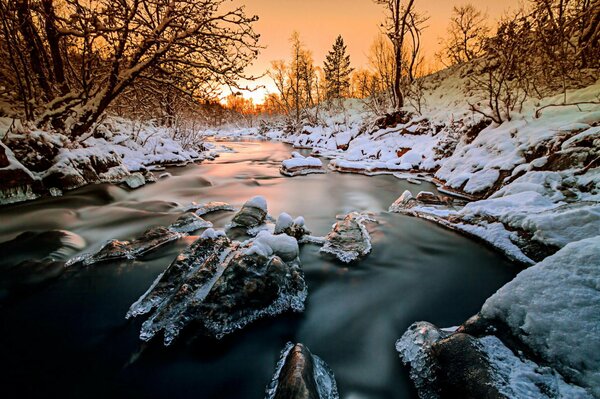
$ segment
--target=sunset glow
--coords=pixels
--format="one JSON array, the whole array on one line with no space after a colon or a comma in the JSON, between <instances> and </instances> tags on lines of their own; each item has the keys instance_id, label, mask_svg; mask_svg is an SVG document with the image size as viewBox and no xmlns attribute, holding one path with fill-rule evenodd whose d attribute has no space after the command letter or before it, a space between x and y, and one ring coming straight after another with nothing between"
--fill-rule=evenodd
<instances>
[{"instance_id":1,"label":"sunset glow","mask_svg":"<svg viewBox=\"0 0 600 399\"><path fill-rule=\"evenodd\" d=\"M370 0L254 0L245 4L248 13L259 15L260 19L256 25L257 32L261 34L261 44L266 47L260 54L258 60L247 71L256 76L261 76L269 67L271 61L288 58L290 52L289 45L289 37L294 30L299 32L304 43L312 52L317 65L321 65L326 53L331 47L336 37L341 34L348 45L348 50L354 67L366 66L368 62L367 55L371 44L380 31L380 25L384 18L383 7ZM445 34L452 8L469 2L465 0L422 0L417 3L417 9L429 15L428 27L423 34L423 53L429 65L435 64L434 53L439 50L439 41ZM486 0L476 2L477 7L487 12L491 26L506 10L518 8L519 0L509 0L502 2ZM255 103L261 103L266 92L274 92L275 88L270 78L264 77L253 83L266 88L244 93L245 97L252 98Z\"/></svg>"}]
</instances>

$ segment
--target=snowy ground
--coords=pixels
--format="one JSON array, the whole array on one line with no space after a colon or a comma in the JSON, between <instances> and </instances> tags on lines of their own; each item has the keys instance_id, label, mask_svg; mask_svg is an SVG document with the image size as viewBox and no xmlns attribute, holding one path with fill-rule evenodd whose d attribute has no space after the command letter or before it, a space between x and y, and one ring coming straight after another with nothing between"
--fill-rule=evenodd
<instances>
[{"instance_id":1,"label":"snowy ground","mask_svg":"<svg viewBox=\"0 0 600 399\"><path fill-rule=\"evenodd\" d=\"M109 117L96 128L93 135L84 138L78 143L71 142L66 136L22 127L7 134L13 120L6 118L0 118L0 136L8 145L0 142L1 149L7 159L0 166L0 171L4 181L0 186L0 203L7 203L33 199L46 194L59 195L63 190L75 188L86 184L102 182L118 183L129 178L131 172L150 170L158 166L168 164L184 164L214 158L222 151L228 151L226 147L200 141L193 142L184 146L180 140L174 138L172 129L156 125L150 122L143 123L116 117ZM28 153L28 147L20 151L28 158L28 162L35 163L36 159L49 161L48 167L32 170L19 161L9 146L25 142L34 143L38 147L57 154L52 158L45 154ZM128 185L133 188L143 184L146 180L140 175L140 182Z\"/></svg>"},{"instance_id":2,"label":"snowy ground","mask_svg":"<svg viewBox=\"0 0 600 399\"><path fill-rule=\"evenodd\" d=\"M269 129L251 129L233 132L233 137L252 136L288 142L299 148L312 148L314 154L330 158L329 168L335 171L368 174L391 174L404 179L415 173L438 184L441 191L474 200L462 209L432 209L426 206L409 213L425 217L489 242L512 258L526 264L532 264L571 242L597 235L600 229L600 105L588 105L545 108L536 116L536 110L543 106L563 102L562 95L526 102L521 113L514 113L511 121L499 125L484 123L482 116L469 110L469 104L480 100L469 79L467 66L458 66L437 73L426 78L421 114L414 113L406 122L379 130L363 101L354 99L346 100L341 108L321 109L319 115L320 123L315 126L305 126L294 134L285 133L276 123ZM600 80L591 86L567 92L567 103L597 101L600 93ZM219 132L216 137L227 137L229 132Z\"/></svg>"}]
</instances>

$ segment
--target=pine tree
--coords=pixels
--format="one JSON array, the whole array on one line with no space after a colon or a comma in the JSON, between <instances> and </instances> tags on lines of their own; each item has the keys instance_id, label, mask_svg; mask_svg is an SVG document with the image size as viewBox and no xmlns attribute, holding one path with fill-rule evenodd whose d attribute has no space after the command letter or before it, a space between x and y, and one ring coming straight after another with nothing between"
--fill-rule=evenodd
<instances>
[{"instance_id":1,"label":"pine tree","mask_svg":"<svg viewBox=\"0 0 600 399\"><path fill-rule=\"evenodd\" d=\"M350 76L353 70L350 66L350 56L346 54L346 46L343 39L340 34L337 38L332 48L327 55L324 64L324 69L326 89L326 95L328 99L345 97L348 94L350 86Z\"/></svg>"}]
</instances>

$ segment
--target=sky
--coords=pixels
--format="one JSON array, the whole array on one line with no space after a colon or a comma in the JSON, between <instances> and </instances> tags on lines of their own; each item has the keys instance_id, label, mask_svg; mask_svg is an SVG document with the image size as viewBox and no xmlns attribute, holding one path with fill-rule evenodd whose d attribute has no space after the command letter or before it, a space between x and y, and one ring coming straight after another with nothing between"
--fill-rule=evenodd
<instances>
[{"instance_id":1,"label":"sky","mask_svg":"<svg viewBox=\"0 0 600 399\"><path fill-rule=\"evenodd\" d=\"M290 50L289 37L294 30L298 31L303 42L313 53L316 64L322 65L325 55L331 48L337 36L341 34L347 45L353 68L367 66L367 55L371 44L380 31L380 26L385 17L383 6L376 4L371 0L237 0L246 5L247 14L259 15L259 19L254 28L261 36L261 45L265 47L254 64L246 70L248 74L261 75L269 68L271 61L289 58ZM440 49L439 42L446 31L453 6L464 5L469 0L415 0L416 9L429 15L428 27L423 34L423 44L426 61L434 62L434 54ZM471 3L487 13L492 26L505 11L517 8L520 0L478 0ZM274 86L269 77L264 77L254 84L267 86L263 89L243 95L253 99L255 103L261 103L266 91L275 92Z\"/></svg>"}]
</instances>

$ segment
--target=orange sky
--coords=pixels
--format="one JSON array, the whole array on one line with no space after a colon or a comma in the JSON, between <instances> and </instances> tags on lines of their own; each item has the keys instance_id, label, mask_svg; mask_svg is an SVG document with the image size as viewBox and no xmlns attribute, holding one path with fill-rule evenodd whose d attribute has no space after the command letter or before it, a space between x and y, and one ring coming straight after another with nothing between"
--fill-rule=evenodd
<instances>
[{"instance_id":1,"label":"orange sky","mask_svg":"<svg viewBox=\"0 0 600 399\"><path fill-rule=\"evenodd\" d=\"M320 66L338 34L342 35L346 43L354 67L366 66L369 47L379 31L379 26L384 18L383 8L370 0L235 0L246 5L248 14L257 14L260 18L255 27L257 32L261 34L261 43L268 48L263 50L255 64L246 71L259 76L269 67L271 61L279 59L288 59L290 50L288 40L293 30L297 30L306 46L312 51L316 63ZM430 16L429 25L423 35L425 57L433 62L433 55L439 48L439 38L444 35L453 6L465 4L468 0L451 1L435 0L415 0L417 10L426 12ZM492 24L508 9L518 7L519 0L494 1L490 0L472 1L478 8L486 10ZM260 90L245 95L261 103L265 90ZM275 91L272 82L266 77L258 81L270 91Z\"/></svg>"}]
</instances>

